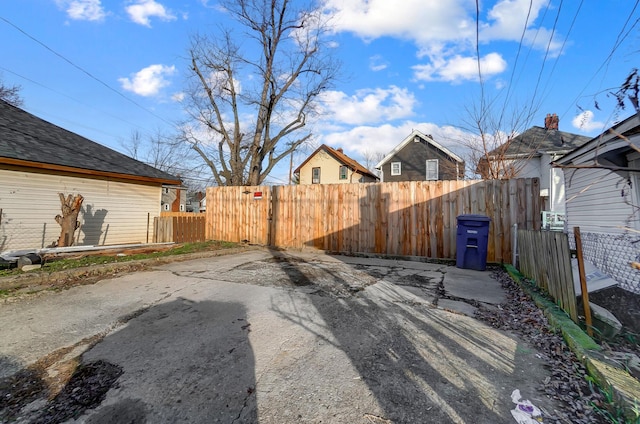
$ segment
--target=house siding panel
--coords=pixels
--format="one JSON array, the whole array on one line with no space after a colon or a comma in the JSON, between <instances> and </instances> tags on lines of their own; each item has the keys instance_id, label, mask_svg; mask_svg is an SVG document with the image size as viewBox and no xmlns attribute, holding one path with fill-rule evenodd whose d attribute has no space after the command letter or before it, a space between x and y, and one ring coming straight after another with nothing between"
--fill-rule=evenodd
<instances>
[{"instance_id":1,"label":"house siding panel","mask_svg":"<svg viewBox=\"0 0 640 424\"><path fill-rule=\"evenodd\" d=\"M568 230L578 225L583 232L596 232L617 234L625 231L620 227L634 214L631 206L624 202L631 202L630 193L623 197L623 190L625 178L607 170L597 169L565 169L566 210Z\"/></svg>"},{"instance_id":2,"label":"house siding panel","mask_svg":"<svg viewBox=\"0 0 640 424\"><path fill-rule=\"evenodd\" d=\"M411 141L382 166L382 170L385 182L412 181L425 181L426 177L426 159L438 159L439 173L439 180L455 180L459 178L456 172L456 162L454 161L441 151L423 140L419 142ZM391 162L402 162L402 170L401 175L391 175ZM462 174L464 165L459 163L459 172Z\"/></svg>"},{"instance_id":3,"label":"house siding panel","mask_svg":"<svg viewBox=\"0 0 640 424\"><path fill-rule=\"evenodd\" d=\"M300 170L300 184L312 184L312 168L321 168L320 179L320 184L339 184L358 183L362 175L349 168L347 175L347 179L339 179L341 163L324 150L321 150L308 160ZM368 176L364 176L363 182L375 182L374 178Z\"/></svg>"},{"instance_id":4,"label":"house siding panel","mask_svg":"<svg viewBox=\"0 0 640 424\"><path fill-rule=\"evenodd\" d=\"M0 221L0 251L19 249L46 247L59 238L60 228L54 217L62 212L58 193L71 194L81 194L84 198L82 211L79 216L81 227L76 233L75 243L79 245L98 245L147 242L147 218L159 215L160 209L161 189L159 185L137 184L113 180L82 178L75 176L0 169L0 207L2 214Z\"/></svg>"}]
</instances>

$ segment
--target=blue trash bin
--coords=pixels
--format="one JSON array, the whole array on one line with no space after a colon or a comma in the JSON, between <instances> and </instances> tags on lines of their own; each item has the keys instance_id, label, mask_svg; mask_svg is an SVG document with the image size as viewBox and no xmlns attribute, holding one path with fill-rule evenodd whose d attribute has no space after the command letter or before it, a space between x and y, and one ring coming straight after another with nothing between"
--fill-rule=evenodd
<instances>
[{"instance_id":1,"label":"blue trash bin","mask_svg":"<svg viewBox=\"0 0 640 424\"><path fill-rule=\"evenodd\" d=\"M457 216L456 258L456 266L459 268L483 271L486 269L490 218L484 215L472 214L466 214Z\"/></svg>"}]
</instances>

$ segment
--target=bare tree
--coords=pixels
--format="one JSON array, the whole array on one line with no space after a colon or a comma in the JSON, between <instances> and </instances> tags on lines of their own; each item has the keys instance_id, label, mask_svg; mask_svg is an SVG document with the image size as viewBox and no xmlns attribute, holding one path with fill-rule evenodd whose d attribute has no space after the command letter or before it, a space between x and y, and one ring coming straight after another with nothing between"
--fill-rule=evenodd
<instances>
[{"instance_id":1,"label":"bare tree","mask_svg":"<svg viewBox=\"0 0 640 424\"><path fill-rule=\"evenodd\" d=\"M158 129L154 134L144 135L138 131L133 131L129 139L120 142L127 154L133 158L168 173L179 176L183 179L183 184L192 189L197 190L203 189L205 185L200 175L203 171L202 163L183 141L182 135L164 133Z\"/></svg>"},{"instance_id":2,"label":"bare tree","mask_svg":"<svg viewBox=\"0 0 640 424\"><path fill-rule=\"evenodd\" d=\"M467 169L472 174L477 174L483 179L510 179L518 176L527 162L536 152L537 146L542 140L528 140L528 144L524 146L516 146L515 140L530 124L534 110L528 107L514 107L508 115L504 113L505 109L499 110L494 109L493 104L482 101L465 108L466 115L463 119L461 129L470 135L467 139L458 140L467 150L466 161L468 165Z\"/></svg>"},{"instance_id":3,"label":"bare tree","mask_svg":"<svg viewBox=\"0 0 640 424\"><path fill-rule=\"evenodd\" d=\"M8 103L12 104L14 106L19 107L23 105L23 100L20 95L20 91L22 87L18 85L14 85L10 86L5 84L0 74L0 98Z\"/></svg>"},{"instance_id":4,"label":"bare tree","mask_svg":"<svg viewBox=\"0 0 640 424\"><path fill-rule=\"evenodd\" d=\"M216 37L194 36L190 50L191 69L193 73L193 83L188 94L187 109L195 124L185 125L185 139L206 163L218 185L257 185L263 182L274 166L310 138L312 133L303 130L312 114L318 95L335 81L339 66L327 52L323 44L328 27L321 12L310 7L295 7L301 3L290 0L223 0L221 4L229 17L243 29L242 35L222 27Z\"/></svg>"},{"instance_id":5,"label":"bare tree","mask_svg":"<svg viewBox=\"0 0 640 424\"><path fill-rule=\"evenodd\" d=\"M363 162L364 160L364 166L370 171L377 175L378 175L379 171L374 166L381 161L386 155L382 152L373 151L369 150L365 150L362 154Z\"/></svg>"}]
</instances>

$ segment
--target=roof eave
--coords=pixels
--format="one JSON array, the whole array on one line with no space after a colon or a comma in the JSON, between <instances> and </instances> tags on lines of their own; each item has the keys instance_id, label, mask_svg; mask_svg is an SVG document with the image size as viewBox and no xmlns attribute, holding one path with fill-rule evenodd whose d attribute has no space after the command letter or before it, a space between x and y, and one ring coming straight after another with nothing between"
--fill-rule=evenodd
<instances>
[{"instance_id":1,"label":"roof eave","mask_svg":"<svg viewBox=\"0 0 640 424\"><path fill-rule=\"evenodd\" d=\"M118 173L70 167L68 166L43 163L3 157L0 157L0 164L2 164L49 171L66 172L78 174L121 179L142 182L175 185L181 185L182 181L179 179L173 179L145 176Z\"/></svg>"}]
</instances>

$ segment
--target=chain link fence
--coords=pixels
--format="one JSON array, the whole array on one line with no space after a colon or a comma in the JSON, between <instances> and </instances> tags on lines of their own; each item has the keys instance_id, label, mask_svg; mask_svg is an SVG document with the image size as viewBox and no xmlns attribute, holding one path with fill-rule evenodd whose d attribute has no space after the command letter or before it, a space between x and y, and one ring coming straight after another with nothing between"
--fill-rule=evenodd
<instances>
[{"instance_id":1,"label":"chain link fence","mask_svg":"<svg viewBox=\"0 0 640 424\"><path fill-rule=\"evenodd\" d=\"M633 236L629 234L613 234L581 232L582 247L584 258L618 282L620 288L640 295L640 236ZM569 232L569 241L571 249L576 248L573 232Z\"/></svg>"}]
</instances>

